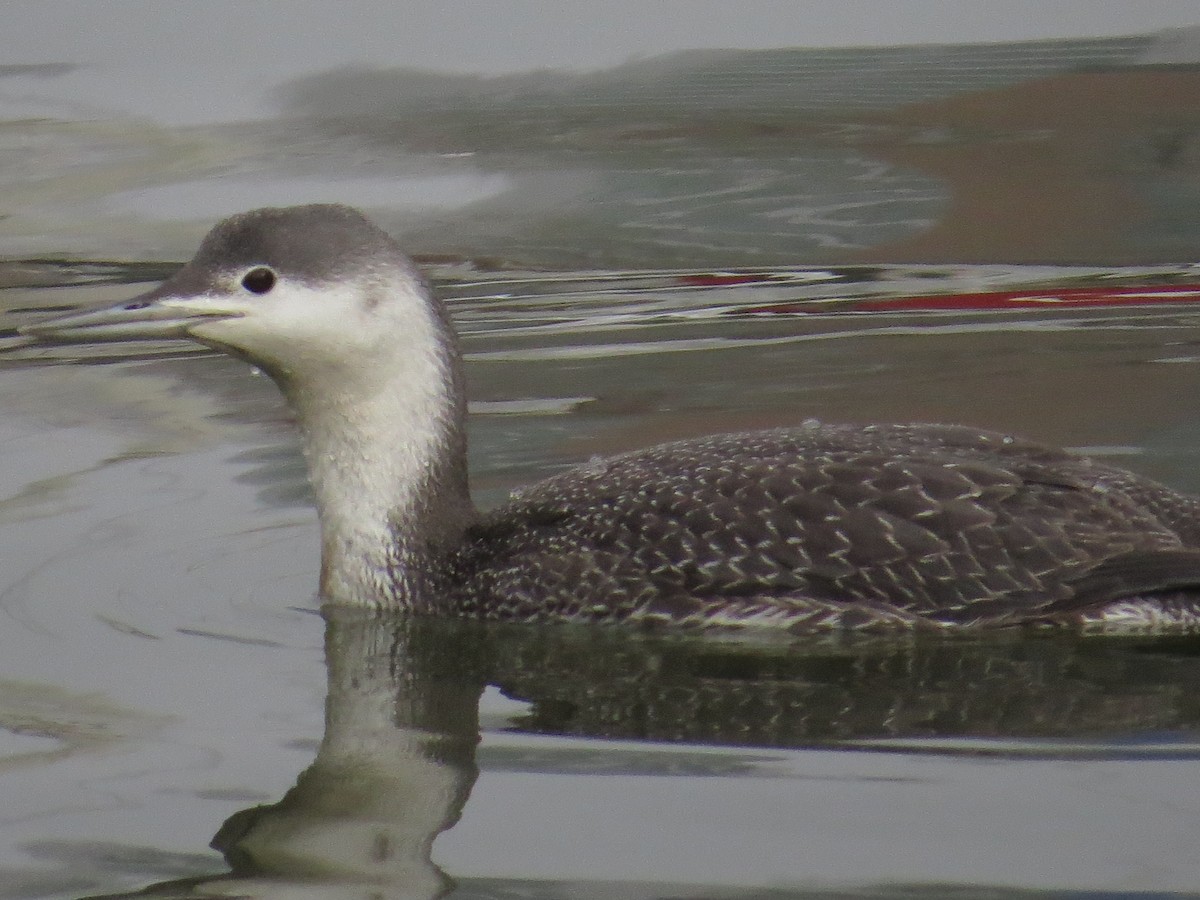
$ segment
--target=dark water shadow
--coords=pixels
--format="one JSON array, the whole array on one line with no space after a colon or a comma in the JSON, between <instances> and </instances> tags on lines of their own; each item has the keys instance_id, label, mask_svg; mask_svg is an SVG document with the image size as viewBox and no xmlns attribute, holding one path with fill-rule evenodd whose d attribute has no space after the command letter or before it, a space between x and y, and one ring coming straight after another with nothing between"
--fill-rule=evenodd
<instances>
[{"instance_id":1,"label":"dark water shadow","mask_svg":"<svg viewBox=\"0 0 1200 900\"><path fill-rule=\"evenodd\" d=\"M839 890L742 890L692 885L468 879L458 883L431 860L432 841L460 819L477 776L481 694L488 683L527 703L506 728L525 733L583 736L681 745L676 751L582 756L556 751L488 755L487 768L622 774L749 774L777 748L889 748L888 741L909 741L906 751L933 737L928 752L1074 758L1196 757L1192 736L1200 725L1200 642L1189 637L1100 639L1058 633L974 638L850 639L832 636L802 642L636 634L614 628L501 626L395 618L339 610L327 613L328 689L325 732L314 761L279 802L245 809L229 818L212 841L230 867L226 874L170 880L121 897L593 897L785 897L1034 896L1042 892L970 885L866 885ZM726 754L703 753L714 744L758 749Z\"/></svg>"}]
</instances>

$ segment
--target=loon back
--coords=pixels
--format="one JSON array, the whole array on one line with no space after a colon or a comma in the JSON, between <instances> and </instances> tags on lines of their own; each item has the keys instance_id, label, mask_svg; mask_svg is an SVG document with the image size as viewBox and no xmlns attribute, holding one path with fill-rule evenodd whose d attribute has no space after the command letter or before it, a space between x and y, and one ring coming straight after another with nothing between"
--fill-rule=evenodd
<instances>
[{"instance_id":1,"label":"loon back","mask_svg":"<svg viewBox=\"0 0 1200 900\"><path fill-rule=\"evenodd\" d=\"M456 607L481 616L535 620L563 615L597 622L627 619L707 625L774 625L791 628L1006 624L1035 621L1102 625L1153 626L1200 624L1200 549L1196 502L1157 484L1071 454L1002 435L955 426L905 425L856 427L809 424L804 427L676 442L593 463L531 486L470 530L450 569L460 574L450 591Z\"/></svg>"},{"instance_id":2,"label":"loon back","mask_svg":"<svg viewBox=\"0 0 1200 900\"><path fill-rule=\"evenodd\" d=\"M952 426L910 425L854 427L818 425L673 443L584 465L517 493L510 503L480 518L467 488L464 388L459 350L447 314L399 247L358 212L341 206L321 205L247 212L216 225L190 262L155 290L117 307L63 317L25 329L46 340L75 341L188 338L248 360L273 377L299 420L321 523L323 597L334 602L513 620L569 619L712 625L758 624L792 628L1002 624L1041 622L1189 627L1200 623L1200 510L1196 500L1124 471L1006 436Z\"/></svg>"}]
</instances>

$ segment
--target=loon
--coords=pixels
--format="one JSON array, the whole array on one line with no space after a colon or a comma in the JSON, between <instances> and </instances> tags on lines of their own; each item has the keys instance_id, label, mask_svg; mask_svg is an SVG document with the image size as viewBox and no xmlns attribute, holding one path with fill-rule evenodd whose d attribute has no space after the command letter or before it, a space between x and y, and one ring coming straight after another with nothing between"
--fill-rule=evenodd
<instances>
[{"instance_id":1,"label":"loon","mask_svg":"<svg viewBox=\"0 0 1200 900\"><path fill-rule=\"evenodd\" d=\"M954 425L890 424L859 426L817 424L680 441L589 462L516 492L505 505L481 515L470 500L466 459L466 403L461 356L447 312L397 243L354 208L324 204L248 211L216 224L191 260L157 288L123 304L35 323L23 330L36 339L64 342L183 338L251 362L275 381L298 419L321 526L321 600L429 615L515 621L570 620L684 626L768 626L787 630L1130 623L1138 627L1200 625L1200 500L1134 474L1012 436Z\"/></svg>"}]
</instances>

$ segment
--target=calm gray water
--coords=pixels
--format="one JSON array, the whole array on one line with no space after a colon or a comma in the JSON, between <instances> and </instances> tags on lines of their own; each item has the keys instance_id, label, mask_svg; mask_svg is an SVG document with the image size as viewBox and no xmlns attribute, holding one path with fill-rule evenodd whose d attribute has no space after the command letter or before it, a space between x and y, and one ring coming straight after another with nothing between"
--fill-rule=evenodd
<instances>
[{"instance_id":1,"label":"calm gray water","mask_svg":"<svg viewBox=\"0 0 1200 900\"><path fill-rule=\"evenodd\" d=\"M675 437L805 421L958 421L1079 448L1187 489L1200 490L1200 364L1194 296L1200 229L1195 113L1200 77L1184 33L1037 44L684 54L585 75L475 79L388 69L324 71L271 87L272 116L203 126L64 112L6 118L0 131L0 179L7 197L0 240L0 898L127 896L617 898L1200 893L1200 645L1193 636L1010 635L974 640L722 640L562 628L480 628L317 614L317 533L295 436L273 386L240 363L177 344L39 348L14 336L19 325L55 311L118 300L172 271L217 216L261 203L342 200L362 205L418 252L464 337L472 401L471 464L480 504L579 460ZM68 72L1 72L2 105ZM1141 302L1079 305L1063 298L1093 288L1142 290ZM994 300L966 309L943 298L982 292Z\"/></svg>"}]
</instances>

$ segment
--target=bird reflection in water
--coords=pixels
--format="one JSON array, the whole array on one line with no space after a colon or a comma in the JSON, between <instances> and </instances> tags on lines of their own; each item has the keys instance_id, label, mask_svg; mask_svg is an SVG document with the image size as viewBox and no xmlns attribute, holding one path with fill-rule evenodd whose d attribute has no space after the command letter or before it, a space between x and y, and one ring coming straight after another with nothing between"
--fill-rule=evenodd
<instances>
[{"instance_id":1,"label":"bird reflection in water","mask_svg":"<svg viewBox=\"0 0 1200 900\"><path fill-rule=\"evenodd\" d=\"M458 822L478 774L479 700L487 683L528 703L507 727L531 733L678 743L679 755L659 754L662 767L672 766L697 744L791 749L868 746L881 739L919 741L924 738L1060 738L1179 730L1200 725L1200 642L1187 638L1099 639L1057 632L949 638L925 636L734 641L705 636L648 635L604 627L495 625L384 615L341 607L326 609L328 685L325 732L314 761L280 802L239 811L225 822L212 842L230 866L224 875L169 881L126 896L153 897L442 897L456 885L430 858L434 839ZM641 897L639 885L621 884L620 896ZM732 757L712 754L711 765L729 765ZM489 897L487 881L471 879Z\"/></svg>"}]
</instances>

